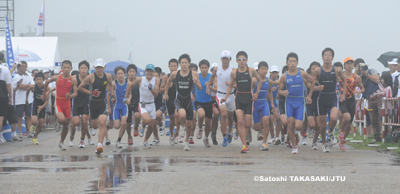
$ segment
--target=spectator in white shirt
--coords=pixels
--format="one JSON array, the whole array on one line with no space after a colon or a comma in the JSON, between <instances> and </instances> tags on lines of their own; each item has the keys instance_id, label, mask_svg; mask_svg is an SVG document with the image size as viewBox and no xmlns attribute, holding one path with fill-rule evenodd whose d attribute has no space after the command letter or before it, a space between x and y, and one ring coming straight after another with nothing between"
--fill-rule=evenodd
<instances>
[{"instance_id":1,"label":"spectator in white shirt","mask_svg":"<svg viewBox=\"0 0 400 194\"><path fill-rule=\"evenodd\" d=\"M10 102L11 104L11 93L11 84L12 82L11 75L8 68L2 65L0 65L0 125L2 125L4 118L7 117L7 109ZM5 143L6 141L3 136L2 133L2 127L0 127L0 143ZM1 62L2 62L4 58L4 54L2 52L0 56L1 58Z\"/></svg>"},{"instance_id":2,"label":"spectator in white shirt","mask_svg":"<svg viewBox=\"0 0 400 194\"><path fill-rule=\"evenodd\" d=\"M34 84L34 81L31 75L26 72L28 63L24 61L21 61L17 68L18 72L14 77L13 80L13 85L15 86L14 90L15 94L15 100L14 104L16 107L18 118L18 128L22 134L21 126L22 128L22 118L25 114L25 123L26 129L30 129L31 125L31 115L32 109L33 95L34 94L30 93L27 100L26 97L26 90L31 86L29 85ZM28 101L28 105L24 102ZM21 134L20 137L21 139Z\"/></svg>"},{"instance_id":3,"label":"spectator in white shirt","mask_svg":"<svg viewBox=\"0 0 400 194\"><path fill-rule=\"evenodd\" d=\"M390 72L392 79L393 86L392 84L393 90L393 97L397 96L397 98L400 94L398 92L399 89L397 87L399 84L399 78L400 72L398 70L398 64L399 60L397 58L391 59L393 60L388 61L388 64Z\"/></svg>"}]
</instances>

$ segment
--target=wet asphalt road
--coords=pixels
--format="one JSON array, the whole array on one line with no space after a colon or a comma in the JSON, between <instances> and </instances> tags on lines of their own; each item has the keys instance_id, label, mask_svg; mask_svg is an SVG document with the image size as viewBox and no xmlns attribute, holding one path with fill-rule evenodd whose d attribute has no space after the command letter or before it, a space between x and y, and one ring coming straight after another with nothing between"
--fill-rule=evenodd
<instances>
[{"instance_id":1,"label":"wet asphalt road","mask_svg":"<svg viewBox=\"0 0 400 194\"><path fill-rule=\"evenodd\" d=\"M253 141L249 147L251 152L245 154L241 154L240 140L235 140L226 147L221 147L222 137L218 132L219 145L205 148L202 140L196 140L190 151L183 151L183 144L169 145L169 137L161 136L161 145L154 146L150 149L144 148L140 137L134 137L134 146L126 146L122 150L115 147L115 142L118 132L114 129L108 132L113 145L104 146L104 153L100 155L94 154L95 146L86 144L86 148L80 149L76 138L74 147L67 147L67 151L61 151L57 145L60 137L60 133L53 131L44 132L39 135L40 145L31 145L31 139L24 137L23 142L10 142L0 145L0 193L97 193L101 192L140 193L262 193L270 192L279 193L314 193L318 192L341 193L368 193L372 192L395 193L400 190L400 160L389 153L381 153L369 150L356 150L346 144L347 152L342 152L336 144L328 154L322 152L320 143L317 151L311 150L309 138L307 146L299 145L299 154L293 155L290 149L283 145L269 145L270 151L260 151L261 142L256 140L253 132ZM328 176L331 180L334 175L340 181L324 181L320 182L306 181L294 181L306 177L311 178L318 176ZM270 178L283 178L280 182L258 181ZM128 137L124 136L122 142L126 143ZM97 143L97 135L93 138ZM318 177L324 180L328 177ZM69 145L67 140L64 145Z\"/></svg>"}]
</instances>

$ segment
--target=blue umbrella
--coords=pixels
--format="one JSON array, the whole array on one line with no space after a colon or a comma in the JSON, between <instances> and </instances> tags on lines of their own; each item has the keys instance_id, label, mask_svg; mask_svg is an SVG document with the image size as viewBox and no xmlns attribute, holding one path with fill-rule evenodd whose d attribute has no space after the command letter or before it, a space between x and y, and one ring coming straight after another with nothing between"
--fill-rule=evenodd
<instances>
[{"instance_id":1,"label":"blue umbrella","mask_svg":"<svg viewBox=\"0 0 400 194\"><path fill-rule=\"evenodd\" d=\"M105 72L108 73L109 73L115 76L115 75L114 71L115 67L120 66L124 67L126 69L129 64L128 62L124 62L124 61L117 60L117 61L110 62L106 64ZM145 75L144 70L138 67L137 68L137 76L143 76Z\"/></svg>"}]
</instances>

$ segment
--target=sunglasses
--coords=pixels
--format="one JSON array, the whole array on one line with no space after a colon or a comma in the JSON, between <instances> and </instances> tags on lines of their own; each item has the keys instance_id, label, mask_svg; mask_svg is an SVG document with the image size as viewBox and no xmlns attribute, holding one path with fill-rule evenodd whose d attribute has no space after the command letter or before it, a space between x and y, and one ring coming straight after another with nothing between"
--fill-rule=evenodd
<instances>
[{"instance_id":1,"label":"sunglasses","mask_svg":"<svg viewBox=\"0 0 400 194\"><path fill-rule=\"evenodd\" d=\"M246 61L248 59L246 58L237 58L238 61Z\"/></svg>"}]
</instances>

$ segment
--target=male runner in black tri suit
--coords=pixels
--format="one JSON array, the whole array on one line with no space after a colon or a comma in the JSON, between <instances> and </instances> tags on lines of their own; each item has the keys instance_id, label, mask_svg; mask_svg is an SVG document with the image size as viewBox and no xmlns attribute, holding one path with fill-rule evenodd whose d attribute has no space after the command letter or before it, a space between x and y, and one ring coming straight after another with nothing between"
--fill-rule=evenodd
<instances>
[{"instance_id":1,"label":"male runner in black tri suit","mask_svg":"<svg viewBox=\"0 0 400 194\"><path fill-rule=\"evenodd\" d=\"M79 86L79 91L84 92L93 96L89 104L90 108L91 125L94 129L100 127L100 130L98 134L98 143L96 153L99 154L103 152L102 144L105 136L107 132L106 124L108 113L112 111L107 108L105 100L106 88L111 94L112 98L115 98L114 94L114 90L112 88L112 81L113 83L112 75L104 72L105 67L105 63L103 59L97 58L94 65L95 72L86 77ZM84 87L88 84L92 84L92 91L85 90Z\"/></svg>"},{"instance_id":2,"label":"male runner in black tri suit","mask_svg":"<svg viewBox=\"0 0 400 194\"><path fill-rule=\"evenodd\" d=\"M193 129L192 130L193 124L192 125L193 115L193 106L191 96L192 88L195 83L196 88L200 90L203 88L199 81L199 75L196 73L192 73L189 67L191 60L189 54L182 54L179 58L179 63L182 69L177 72L173 72L168 79L165 90L164 99L168 101L169 99L169 88L174 80L176 87L176 93L175 106L178 111L181 126L180 130L184 131L187 126L187 131L185 140L184 151L190 151L189 144L189 137L192 133Z\"/></svg>"},{"instance_id":3,"label":"male runner in black tri suit","mask_svg":"<svg viewBox=\"0 0 400 194\"><path fill-rule=\"evenodd\" d=\"M239 51L236 56L236 60L238 64L239 68L233 68L231 73L231 77L230 84L227 90L225 98L221 99L221 103L225 102L231 93L235 83L237 87L237 93L235 99L235 111L237 119L238 129L239 135L241 139L242 143L242 148L241 153L248 153L249 149L246 143L246 136L248 133L251 126L252 114L252 109L253 101L258 99L258 95L262 84L258 84L256 91L253 95L252 90L252 78L255 77L259 83L262 83L262 79L259 75L254 68L250 68L246 66L248 59L247 53L243 51Z\"/></svg>"},{"instance_id":4,"label":"male runner in black tri suit","mask_svg":"<svg viewBox=\"0 0 400 194\"><path fill-rule=\"evenodd\" d=\"M338 68L333 67L332 62L334 57L334 53L333 49L329 48L325 48L322 52L323 65L315 70L315 77L319 80L320 88L319 86L320 92L318 99L318 112L320 124L320 132L323 144L323 153L329 153L329 148L326 142L326 133L327 121L326 117L328 109L330 109L329 134L329 146L333 146L334 138L332 131L335 127L337 123L338 108L338 104L336 94L336 89L337 77L340 77L340 79L345 80L345 78L342 71ZM346 94L346 90L344 90L340 97L340 101L344 101ZM345 88L347 87L346 82L342 82L342 87Z\"/></svg>"}]
</instances>

